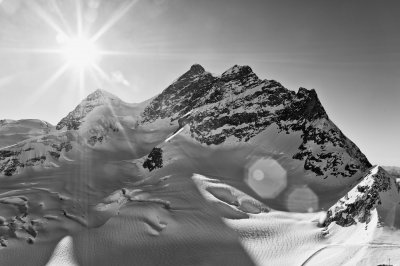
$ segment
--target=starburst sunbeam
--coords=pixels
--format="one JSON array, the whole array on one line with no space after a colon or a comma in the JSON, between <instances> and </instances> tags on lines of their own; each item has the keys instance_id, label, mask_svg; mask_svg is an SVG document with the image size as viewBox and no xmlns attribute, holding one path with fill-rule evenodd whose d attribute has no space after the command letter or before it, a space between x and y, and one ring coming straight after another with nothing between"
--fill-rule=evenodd
<instances>
[{"instance_id":1,"label":"starburst sunbeam","mask_svg":"<svg viewBox=\"0 0 400 266\"><path fill-rule=\"evenodd\" d=\"M129 10L139 1L137 0L133 0L127 4L119 9L119 10L115 12L113 16L100 28L100 30L91 37L91 39L94 43L96 41L102 36L111 28L123 17L124 17Z\"/></svg>"},{"instance_id":2,"label":"starburst sunbeam","mask_svg":"<svg viewBox=\"0 0 400 266\"><path fill-rule=\"evenodd\" d=\"M92 65L93 69L100 75L102 79L107 80L109 80L109 78L107 74L102 70L100 66L96 65Z\"/></svg>"},{"instance_id":3,"label":"starburst sunbeam","mask_svg":"<svg viewBox=\"0 0 400 266\"><path fill-rule=\"evenodd\" d=\"M77 26L77 30L78 36L81 36L83 33L82 13L81 1L79 0L75 0L76 4L76 12Z\"/></svg>"},{"instance_id":4,"label":"starburst sunbeam","mask_svg":"<svg viewBox=\"0 0 400 266\"><path fill-rule=\"evenodd\" d=\"M52 6L56 14L57 14L63 25L65 27L68 34L72 34L73 32L72 28L71 27L68 23L58 4L56 2L52 1L53 5L54 6Z\"/></svg>"},{"instance_id":5,"label":"starburst sunbeam","mask_svg":"<svg viewBox=\"0 0 400 266\"><path fill-rule=\"evenodd\" d=\"M36 102L54 83L54 82L62 76L67 70L69 66L67 65L69 64L64 64L46 81L44 83L39 89L35 90L29 99L30 103L32 104Z\"/></svg>"},{"instance_id":6,"label":"starburst sunbeam","mask_svg":"<svg viewBox=\"0 0 400 266\"><path fill-rule=\"evenodd\" d=\"M79 98L83 98L84 94L85 80L85 74L84 69L80 69L79 72Z\"/></svg>"},{"instance_id":7,"label":"starburst sunbeam","mask_svg":"<svg viewBox=\"0 0 400 266\"><path fill-rule=\"evenodd\" d=\"M45 12L35 1L27 1L28 6L43 20L47 23L48 27L49 26L59 34L65 34L64 32L58 24L52 19L50 15Z\"/></svg>"},{"instance_id":8,"label":"starburst sunbeam","mask_svg":"<svg viewBox=\"0 0 400 266\"><path fill-rule=\"evenodd\" d=\"M59 54L62 52L61 49L39 48L31 48L27 49L17 48L0 48L2 53L16 53L39 54Z\"/></svg>"},{"instance_id":9,"label":"starburst sunbeam","mask_svg":"<svg viewBox=\"0 0 400 266\"><path fill-rule=\"evenodd\" d=\"M103 56L141 56L140 51L130 52L102 48L99 42L100 37L104 36L119 21L127 14L139 0L126 1L106 20L104 24L99 25L98 31L93 34L89 34L89 27L93 21L86 20L84 16L87 14L87 8L94 8L89 3L86 7L86 2L79 0L72 1L73 16L67 16L64 10L65 6L61 6L59 1L51 1L45 4L50 4L51 10L46 9L42 2L34 1L27 1L27 7L39 19L54 32L54 44L50 43L44 47L37 46L16 48L14 47L0 47L0 53L31 55L37 56L46 55L46 60L62 60L65 62L53 72L46 81L35 90L30 98L30 103L34 103L67 72L69 72L67 78L71 79L75 84L76 88L75 92L82 98L86 92L86 85L96 83L102 88L105 84L111 85L110 75L101 68L100 63Z\"/></svg>"}]
</instances>

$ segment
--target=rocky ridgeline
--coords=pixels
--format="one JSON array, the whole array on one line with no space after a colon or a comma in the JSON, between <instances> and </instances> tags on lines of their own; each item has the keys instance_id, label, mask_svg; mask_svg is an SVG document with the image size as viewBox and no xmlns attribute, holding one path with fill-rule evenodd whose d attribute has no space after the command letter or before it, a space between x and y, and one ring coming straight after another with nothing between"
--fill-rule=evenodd
<instances>
[{"instance_id":1,"label":"rocky ridgeline","mask_svg":"<svg viewBox=\"0 0 400 266\"><path fill-rule=\"evenodd\" d=\"M328 225L334 222L341 226L350 226L359 222L368 224L371 219L371 214L374 209L379 207L384 199L389 199L387 202L397 205L400 205L400 187L395 183L394 179L389 176L387 172L380 167L376 166L367 174L365 178L333 206L327 211L327 218L324 225ZM378 215L380 215L379 210L378 211Z\"/></svg>"},{"instance_id":2,"label":"rocky ridgeline","mask_svg":"<svg viewBox=\"0 0 400 266\"><path fill-rule=\"evenodd\" d=\"M366 171L371 165L361 152L329 119L315 91L301 88L296 92L287 89L275 80L260 80L249 66L234 66L219 76L212 75L199 65L194 65L148 104L141 115L139 126L163 120L174 122L180 126L189 125L189 133L195 140L207 145L216 145L243 142L249 142L263 131L270 127L278 128L280 134L300 133L302 140L295 153L289 155L295 160L304 161L304 168L325 179L330 176L343 177L357 177ZM114 133L120 131L120 125L112 110L122 107L128 114L131 107L112 94L102 90L97 90L88 96L71 112L56 125L58 132L47 137L54 137L54 143L49 144L45 154L39 154L24 156L25 152L19 145L2 151L4 153L0 159L0 172L4 175L12 175L20 168L32 165L29 160L33 160L35 164L44 161L49 157L58 159L59 151L50 145L58 145L66 140L59 141L57 135L65 133L76 134L90 146L103 143ZM91 112L97 108L99 112ZM147 165L152 169L152 164Z\"/></svg>"},{"instance_id":3,"label":"rocky ridgeline","mask_svg":"<svg viewBox=\"0 0 400 266\"><path fill-rule=\"evenodd\" d=\"M142 124L153 123L160 119L179 120L179 125L190 124L190 135L199 142L209 145L218 145L223 143L240 142L247 142L270 126L277 126L282 134L288 134L301 131L302 143L298 148L298 152L293 155L293 159L304 160L304 169L313 171L317 175L325 178L330 175L348 177L364 172L371 166L367 159L362 153L329 119L315 91L300 88L297 93L287 89L275 80L260 80L250 67L236 65L226 71L220 76L214 76L199 65L193 65L189 70L168 87L147 106L143 113Z\"/></svg>"}]
</instances>

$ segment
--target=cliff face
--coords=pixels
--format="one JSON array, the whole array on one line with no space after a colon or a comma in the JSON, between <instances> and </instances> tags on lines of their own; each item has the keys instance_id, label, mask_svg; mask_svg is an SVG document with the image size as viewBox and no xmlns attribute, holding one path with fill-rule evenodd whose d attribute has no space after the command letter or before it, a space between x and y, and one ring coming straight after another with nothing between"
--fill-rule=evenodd
<instances>
[{"instance_id":1,"label":"cliff face","mask_svg":"<svg viewBox=\"0 0 400 266\"><path fill-rule=\"evenodd\" d=\"M278 127L280 134L287 134L300 133L302 141L297 148L297 152L291 155L296 160L304 160L304 169L313 171L317 175L326 178L331 175L339 177L350 177L365 171L371 166L367 159L356 146L330 120L318 98L316 91L300 88L297 93L287 89L275 80L260 80L249 66L234 66L226 71L220 76L214 76L207 72L200 65L193 65L189 70L168 87L146 107L142 115L141 125L151 124L161 120L179 121L179 126L190 125L190 135L199 142L208 145L214 145L245 142L251 142L251 140L269 127Z\"/></svg>"},{"instance_id":2,"label":"cliff face","mask_svg":"<svg viewBox=\"0 0 400 266\"><path fill-rule=\"evenodd\" d=\"M347 227L359 222L368 224L371 218L371 212L377 208L379 218L381 222L389 226L400 227L400 222L395 220L398 215L400 203L400 187L395 181L383 168L376 166L370 170L366 176L359 183L334 205L328 210L325 224L328 225L335 221L338 225Z\"/></svg>"}]
</instances>

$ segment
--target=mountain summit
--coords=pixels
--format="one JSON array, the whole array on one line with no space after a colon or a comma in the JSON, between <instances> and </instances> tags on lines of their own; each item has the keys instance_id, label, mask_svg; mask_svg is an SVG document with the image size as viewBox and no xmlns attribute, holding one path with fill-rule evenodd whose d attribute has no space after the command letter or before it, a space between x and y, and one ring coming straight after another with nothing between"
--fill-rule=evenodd
<instances>
[{"instance_id":1,"label":"mountain summit","mask_svg":"<svg viewBox=\"0 0 400 266\"><path fill-rule=\"evenodd\" d=\"M117 104L121 101L118 97L104 90L98 89L90 94L71 112L59 122L56 126L57 130L65 129L70 130L77 130L83 121L87 114L91 112L95 107L113 104L111 103Z\"/></svg>"}]
</instances>

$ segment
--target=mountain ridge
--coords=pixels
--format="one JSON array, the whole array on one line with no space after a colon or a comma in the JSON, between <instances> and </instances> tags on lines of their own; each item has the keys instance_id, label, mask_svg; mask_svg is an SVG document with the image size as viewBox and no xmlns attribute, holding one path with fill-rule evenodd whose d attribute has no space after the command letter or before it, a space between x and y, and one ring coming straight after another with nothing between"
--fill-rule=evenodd
<instances>
[{"instance_id":1,"label":"mountain ridge","mask_svg":"<svg viewBox=\"0 0 400 266\"><path fill-rule=\"evenodd\" d=\"M299 135L295 149L289 153L293 160L302 161L305 170L323 178L349 178L355 180L372 165L353 142L346 137L329 118L314 89L310 90L301 87L295 92L287 89L275 80L260 79L249 66L234 65L219 76L215 76L208 72L199 64L194 65L158 95L137 108L135 118L130 114L131 106L109 92L99 89L90 94L72 111L56 125L57 132L72 132L73 139L77 139L76 130L85 135L86 143L91 146L102 143L117 131L125 132L123 122L114 112L121 112L129 117L130 128L137 129L153 124L156 129L159 121L164 121L164 126L176 132L180 128L188 124L188 133L194 140L206 145L234 145L238 143L252 143L256 137L269 128L278 128L274 135Z\"/></svg>"},{"instance_id":2,"label":"mountain ridge","mask_svg":"<svg viewBox=\"0 0 400 266\"><path fill-rule=\"evenodd\" d=\"M297 153L293 155L294 159L305 160L305 167L320 175L329 168L337 168L342 154L325 152L323 148L317 154L313 149L313 142L320 146L329 145L342 147L350 157L359 158L359 161L347 164L342 171L342 176L351 176L360 169L364 171L371 166L367 159L352 141L348 139L330 120L319 99L315 90L308 90L301 87L298 92L290 91L274 80L262 80L257 77L249 66L240 66L236 65L230 68L220 76L214 76L205 71L192 71L192 69L200 69L200 65L193 65L191 69L169 86L161 93L145 108L141 122L144 125L153 123L157 120L170 118L171 122L185 116L184 122L180 120L180 126L186 123L190 125L190 133L193 138L202 143L209 145L218 145L228 141L238 142L242 141L246 142L273 124L278 126L279 130L288 134L295 131L302 131L302 142ZM326 164L323 169L318 165L324 159ZM325 160L332 157L334 155L334 160Z\"/></svg>"},{"instance_id":3,"label":"mountain ridge","mask_svg":"<svg viewBox=\"0 0 400 266\"><path fill-rule=\"evenodd\" d=\"M370 169L370 170L364 178L341 199L333 206L328 211L325 225L335 222L341 226L347 227L357 223L358 222L368 224L371 219L371 212L377 208L380 222L390 227L400 228L400 216L398 215L400 212L400 185L396 183L396 180L392 177L380 166L377 165Z\"/></svg>"}]
</instances>

